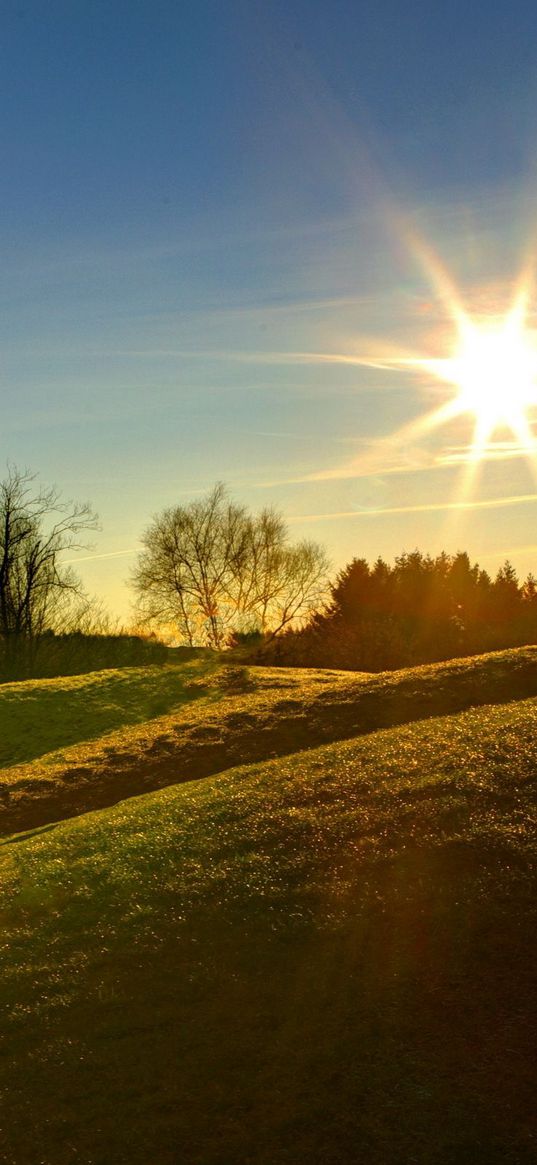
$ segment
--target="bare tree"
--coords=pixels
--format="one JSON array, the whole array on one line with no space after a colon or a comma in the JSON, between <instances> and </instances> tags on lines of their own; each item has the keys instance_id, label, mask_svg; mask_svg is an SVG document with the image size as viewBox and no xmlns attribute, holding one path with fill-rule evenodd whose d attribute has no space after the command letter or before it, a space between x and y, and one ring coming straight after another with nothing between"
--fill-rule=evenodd
<instances>
[{"instance_id":1,"label":"bare tree","mask_svg":"<svg viewBox=\"0 0 537 1165\"><path fill-rule=\"evenodd\" d=\"M61 557L64 552L81 548L80 535L83 530L97 529L97 519L89 505L63 501L55 487L46 488L36 485L35 475L10 466L7 476L0 484L0 637L8 663L15 660L30 648L46 630L60 630L70 618L75 604L80 612L89 601L84 596L82 585L71 567L62 563Z\"/></svg>"},{"instance_id":2,"label":"bare tree","mask_svg":"<svg viewBox=\"0 0 537 1165\"><path fill-rule=\"evenodd\" d=\"M190 644L201 643L217 648L223 647L231 631L255 628L273 634L307 616L324 593L328 563L322 548L309 541L290 547L284 520L270 508L253 517L245 508L230 501L223 484L217 484L205 498L183 506L166 509L154 518L142 539L144 547L131 580L138 598L138 614L147 624L172 626L180 637Z\"/></svg>"}]
</instances>

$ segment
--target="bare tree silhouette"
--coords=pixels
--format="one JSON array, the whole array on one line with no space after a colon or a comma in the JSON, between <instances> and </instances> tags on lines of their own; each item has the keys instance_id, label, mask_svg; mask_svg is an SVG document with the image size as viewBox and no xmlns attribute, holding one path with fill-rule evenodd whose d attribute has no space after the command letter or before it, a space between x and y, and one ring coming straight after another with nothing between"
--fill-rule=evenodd
<instances>
[{"instance_id":1,"label":"bare tree silhouette","mask_svg":"<svg viewBox=\"0 0 537 1165\"><path fill-rule=\"evenodd\" d=\"M265 634L274 635L310 614L320 601L324 590L328 563L323 549L313 542L305 541L290 546L284 519L270 508L253 517L244 507L229 500L225 486L219 482L203 499L165 510L154 518L142 539L144 547L132 576L139 618L148 624L173 626L180 637L189 643L221 648L232 632L255 629Z\"/></svg>"},{"instance_id":2,"label":"bare tree silhouette","mask_svg":"<svg viewBox=\"0 0 537 1165\"><path fill-rule=\"evenodd\" d=\"M62 564L62 553L83 547L80 537L83 531L97 528L97 519L89 504L63 501L57 488L37 486L35 474L10 466L4 480L0 484L0 639L8 666L32 651L36 642L45 631L66 629L72 626L75 607L78 617L89 604L80 581L70 566Z\"/></svg>"}]
</instances>

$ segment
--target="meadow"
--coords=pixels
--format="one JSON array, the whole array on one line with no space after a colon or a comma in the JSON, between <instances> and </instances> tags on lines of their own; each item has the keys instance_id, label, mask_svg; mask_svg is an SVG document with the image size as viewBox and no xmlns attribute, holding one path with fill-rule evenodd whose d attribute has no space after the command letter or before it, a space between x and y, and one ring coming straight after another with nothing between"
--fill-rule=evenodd
<instances>
[{"instance_id":1,"label":"meadow","mask_svg":"<svg viewBox=\"0 0 537 1165\"><path fill-rule=\"evenodd\" d=\"M5 686L0 700L49 710L25 735L24 717L13 714L2 784L6 809L0 855L3 989L7 1019L1 1068L3 1159L8 1165L217 1164L282 1162L450 1165L473 1161L527 1165L535 1159L534 1062L537 1011L533 962L535 942L535 775L537 768L537 650L529 648L382 675L234 667L199 661L182 669L146 669ZM91 731L84 734L84 701Z\"/></svg>"}]
</instances>

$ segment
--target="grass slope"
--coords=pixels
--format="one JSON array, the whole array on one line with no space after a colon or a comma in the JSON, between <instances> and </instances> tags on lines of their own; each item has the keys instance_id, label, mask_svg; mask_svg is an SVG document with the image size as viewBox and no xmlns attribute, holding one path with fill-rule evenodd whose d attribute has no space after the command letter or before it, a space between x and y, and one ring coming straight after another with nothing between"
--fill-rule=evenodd
<instances>
[{"instance_id":1,"label":"grass slope","mask_svg":"<svg viewBox=\"0 0 537 1165\"><path fill-rule=\"evenodd\" d=\"M302 1158L312 1165L458 1165L478 1161L493 1165L533 1163L537 1133L533 1075L537 1003L532 967L536 917L533 853L537 759L537 700L400 727L146 795L116 807L3 843L0 862L4 992L10 1017L1 1061L5 1165L147 1165L293 1165Z\"/></svg>"},{"instance_id":2,"label":"grass slope","mask_svg":"<svg viewBox=\"0 0 537 1165\"><path fill-rule=\"evenodd\" d=\"M203 777L243 762L256 761L404 722L487 703L493 703L537 694L537 647L520 649L372 676L366 674L293 669L223 668L190 683L184 690L206 695L201 702L179 705L170 714L137 726L125 727L92 743L83 742L29 765L11 766L0 773L0 829L5 835L115 803L124 798L184 780ZM99 700L98 679L94 699Z\"/></svg>"},{"instance_id":3,"label":"grass slope","mask_svg":"<svg viewBox=\"0 0 537 1165\"><path fill-rule=\"evenodd\" d=\"M139 723L161 715L204 693L195 681L212 673L216 665L204 659L176 665L112 669L80 675L26 681L0 685L0 767L31 760L44 754L80 741L93 739L120 727Z\"/></svg>"}]
</instances>

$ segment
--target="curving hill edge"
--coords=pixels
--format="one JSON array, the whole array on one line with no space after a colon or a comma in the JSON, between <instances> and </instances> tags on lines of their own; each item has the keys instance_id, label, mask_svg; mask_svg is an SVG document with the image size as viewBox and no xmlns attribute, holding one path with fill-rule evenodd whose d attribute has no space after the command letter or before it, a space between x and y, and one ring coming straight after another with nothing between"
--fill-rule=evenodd
<instances>
[{"instance_id":1,"label":"curving hill edge","mask_svg":"<svg viewBox=\"0 0 537 1165\"><path fill-rule=\"evenodd\" d=\"M320 685L317 671L315 683L308 680L308 671L293 671L294 682L286 696L286 669L278 673L279 683L260 692L255 690L255 674L263 675L263 669L251 669L253 691L222 698L217 704L190 707L142 725L121 729L95 742L86 742L28 764L16 765L0 773L0 829L4 836L115 804L123 799L181 782L195 780L241 765L268 759L420 719L462 711L473 706L503 703L537 695L537 647L529 647L367 677L343 673L326 673L326 682Z\"/></svg>"}]
</instances>

